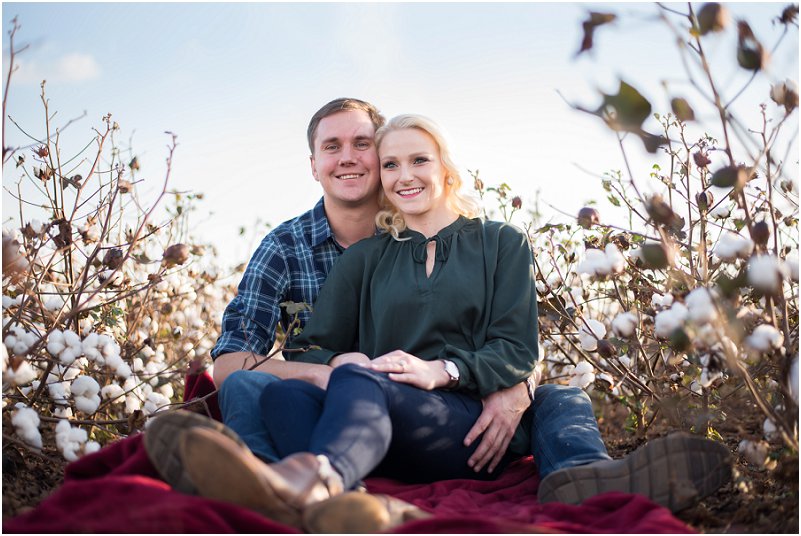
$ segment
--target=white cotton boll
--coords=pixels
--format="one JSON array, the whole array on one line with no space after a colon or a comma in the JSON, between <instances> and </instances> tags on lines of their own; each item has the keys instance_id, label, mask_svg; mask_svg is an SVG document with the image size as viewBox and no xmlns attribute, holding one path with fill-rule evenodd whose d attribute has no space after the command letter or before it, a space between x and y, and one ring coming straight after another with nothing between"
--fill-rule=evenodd
<instances>
[{"instance_id":1,"label":"white cotton boll","mask_svg":"<svg viewBox=\"0 0 801 536\"><path fill-rule=\"evenodd\" d=\"M74 417L71 407L56 407L53 415L58 418L63 419L70 419Z\"/></svg>"},{"instance_id":2,"label":"white cotton boll","mask_svg":"<svg viewBox=\"0 0 801 536\"><path fill-rule=\"evenodd\" d=\"M656 293L654 293L651 299L651 306L656 309L663 307L668 307L672 305L674 299L672 294L661 295Z\"/></svg>"},{"instance_id":3,"label":"white cotton boll","mask_svg":"<svg viewBox=\"0 0 801 536\"><path fill-rule=\"evenodd\" d=\"M784 341L784 337L782 333L772 326L768 324L761 324L754 329L751 335L748 336L745 341L747 345L756 350L762 352L766 352L781 347Z\"/></svg>"},{"instance_id":4,"label":"white cotton boll","mask_svg":"<svg viewBox=\"0 0 801 536\"><path fill-rule=\"evenodd\" d=\"M82 346L85 351L89 349L96 349L99 341L99 337L97 333L92 332L85 336L82 342Z\"/></svg>"},{"instance_id":5,"label":"white cotton boll","mask_svg":"<svg viewBox=\"0 0 801 536\"><path fill-rule=\"evenodd\" d=\"M68 436L71 426L68 420L64 419L58 422L55 428L56 436L57 441L62 441Z\"/></svg>"},{"instance_id":6,"label":"white cotton boll","mask_svg":"<svg viewBox=\"0 0 801 536\"><path fill-rule=\"evenodd\" d=\"M690 389L694 394L699 395L699 396L703 394L703 389L702 387L697 381L693 380L690 385Z\"/></svg>"},{"instance_id":7,"label":"white cotton boll","mask_svg":"<svg viewBox=\"0 0 801 536\"><path fill-rule=\"evenodd\" d=\"M138 357L137 357L132 360L132 370L137 373L141 373L145 371L145 368L144 363L142 359Z\"/></svg>"},{"instance_id":8,"label":"white cotton boll","mask_svg":"<svg viewBox=\"0 0 801 536\"><path fill-rule=\"evenodd\" d=\"M627 339L634 335L638 322L637 316L631 312L625 312L616 316L612 322L612 330L616 336Z\"/></svg>"},{"instance_id":9,"label":"white cotton boll","mask_svg":"<svg viewBox=\"0 0 801 536\"><path fill-rule=\"evenodd\" d=\"M128 394L125 398L125 410L127 414L131 414L135 411L142 409L142 404L140 399L136 395L132 394Z\"/></svg>"},{"instance_id":10,"label":"white cotton boll","mask_svg":"<svg viewBox=\"0 0 801 536\"><path fill-rule=\"evenodd\" d=\"M130 366L126 362L121 361L115 369L115 375L120 378L125 379L131 377L132 373Z\"/></svg>"},{"instance_id":11,"label":"white cotton boll","mask_svg":"<svg viewBox=\"0 0 801 536\"><path fill-rule=\"evenodd\" d=\"M579 263L577 267L577 272L580 274L587 274L592 277L609 275L612 271L612 265L605 253L606 252L594 248L586 249L584 260Z\"/></svg>"},{"instance_id":12,"label":"white cotton boll","mask_svg":"<svg viewBox=\"0 0 801 536\"><path fill-rule=\"evenodd\" d=\"M763 468L768 460L768 444L763 441L756 442L748 439L743 439L738 446L738 450L748 462L758 467Z\"/></svg>"},{"instance_id":13,"label":"white cotton boll","mask_svg":"<svg viewBox=\"0 0 801 536\"><path fill-rule=\"evenodd\" d=\"M108 358L112 356L120 356L120 346L114 341L112 340L107 343L103 345L102 350L104 357Z\"/></svg>"},{"instance_id":14,"label":"white cotton boll","mask_svg":"<svg viewBox=\"0 0 801 536\"><path fill-rule=\"evenodd\" d=\"M719 370L710 372L705 366L702 371L700 379L700 383L703 387L707 388L711 386L714 381L722 377L723 377L723 372ZM701 356L702 362L704 356Z\"/></svg>"},{"instance_id":15,"label":"white cotton boll","mask_svg":"<svg viewBox=\"0 0 801 536\"><path fill-rule=\"evenodd\" d=\"M151 392L147 397L144 406L144 410L145 414L150 415L166 408L170 403L170 400L158 392Z\"/></svg>"},{"instance_id":16,"label":"white cotton boll","mask_svg":"<svg viewBox=\"0 0 801 536\"><path fill-rule=\"evenodd\" d=\"M747 258L753 252L754 244L751 239L731 232L724 232L720 238L713 251L720 259L726 262L732 262L739 258L743 259Z\"/></svg>"},{"instance_id":17,"label":"white cotton boll","mask_svg":"<svg viewBox=\"0 0 801 536\"><path fill-rule=\"evenodd\" d=\"M84 443L88 438L88 433L82 428L73 427L68 431L67 439L72 442L80 443Z\"/></svg>"},{"instance_id":18,"label":"white cotton boll","mask_svg":"<svg viewBox=\"0 0 801 536\"><path fill-rule=\"evenodd\" d=\"M798 403L799 380L798 373L798 356L795 356L792 361L790 368L788 372L788 384L791 396Z\"/></svg>"},{"instance_id":19,"label":"white cotton boll","mask_svg":"<svg viewBox=\"0 0 801 536\"><path fill-rule=\"evenodd\" d=\"M626 265L625 257L621 253L618 247L613 243L608 243L605 248L605 253L613 273L620 273L625 269Z\"/></svg>"},{"instance_id":20,"label":"white cotton boll","mask_svg":"<svg viewBox=\"0 0 801 536\"><path fill-rule=\"evenodd\" d=\"M597 345L598 339L604 338L606 334L606 327L599 321L592 319L586 319L586 323L581 321L578 335L580 340L581 347L586 351L593 351L597 349Z\"/></svg>"},{"instance_id":21,"label":"white cotton boll","mask_svg":"<svg viewBox=\"0 0 801 536\"><path fill-rule=\"evenodd\" d=\"M87 441L84 445L84 454L90 454L99 451L101 447L100 444L95 441Z\"/></svg>"},{"instance_id":22,"label":"white cotton boll","mask_svg":"<svg viewBox=\"0 0 801 536\"><path fill-rule=\"evenodd\" d=\"M38 376L38 372L31 366L29 362L23 360L18 366L16 370L11 370L10 367L7 371L7 376L11 376L11 381L18 386L23 386L28 384L35 380Z\"/></svg>"},{"instance_id":23,"label":"white cotton boll","mask_svg":"<svg viewBox=\"0 0 801 536\"><path fill-rule=\"evenodd\" d=\"M65 343L69 346L80 347L82 343L81 342L80 336L71 330L65 330L63 333Z\"/></svg>"},{"instance_id":24,"label":"white cotton boll","mask_svg":"<svg viewBox=\"0 0 801 536\"><path fill-rule=\"evenodd\" d=\"M77 359L78 355L73 347L67 347L59 354L59 360L61 364L65 365L69 365Z\"/></svg>"},{"instance_id":25,"label":"white cotton boll","mask_svg":"<svg viewBox=\"0 0 801 536\"><path fill-rule=\"evenodd\" d=\"M704 287L698 287L689 293L685 299L685 303L688 310L690 320L697 325L707 324L714 321L718 316L710 291Z\"/></svg>"},{"instance_id":26,"label":"white cotton boll","mask_svg":"<svg viewBox=\"0 0 801 536\"><path fill-rule=\"evenodd\" d=\"M12 349L12 351L15 355L20 356L26 355L30 346L23 340L17 338L17 339Z\"/></svg>"},{"instance_id":27,"label":"white cotton boll","mask_svg":"<svg viewBox=\"0 0 801 536\"><path fill-rule=\"evenodd\" d=\"M778 258L772 255L755 255L749 260L747 277L749 282L755 289L767 294L772 294L777 292L781 287L782 278L787 276L787 268Z\"/></svg>"},{"instance_id":28,"label":"white cotton boll","mask_svg":"<svg viewBox=\"0 0 801 536\"><path fill-rule=\"evenodd\" d=\"M99 406L101 401L99 395L95 395L90 397L78 396L73 397L76 409L90 415L96 412Z\"/></svg>"},{"instance_id":29,"label":"white cotton boll","mask_svg":"<svg viewBox=\"0 0 801 536\"><path fill-rule=\"evenodd\" d=\"M166 383L159 387L158 391L165 397L170 401L174 396L174 391L173 387L170 383Z\"/></svg>"},{"instance_id":30,"label":"white cotton boll","mask_svg":"<svg viewBox=\"0 0 801 536\"><path fill-rule=\"evenodd\" d=\"M113 341L113 339L106 334L98 334L97 337L96 345L98 348L102 348Z\"/></svg>"},{"instance_id":31,"label":"white cotton boll","mask_svg":"<svg viewBox=\"0 0 801 536\"><path fill-rule=\"evenodd\" d=\"M776 438L778 434L777 428L775 424L770 418L766 418L763 424L763 431L765 438L769 441Z\"/></svg>"},{"instance_id":32,"label":"white cotton boll","mask_svg":"<svg viewBox=\"0 0 801 536\"><path fill-rule=\"evenodd\" d=\"M24 406L18 408L12 415L12 422L18 435L28 444L38 449L42 449L42 440L41 435L38 429L40 423L40 419L38 413L34 409Z\"/></svg>"},{"instance_id":33,"label":"white cotton boll","mask_svg":"<svg viewBox=\"0 0 801 536\"><path fill-rule=\"evenodd\" d=\"M62 297L56 296L50 296L43 300L43 304L46 310L51 311L57 311L63 307L65 302Z\"/></svg>"},{"instance_id":34,"label":"white cotton boll","mask_svg":"<svg viewBox=\"0 0 801 536\"><path fill-rule=\"evenodd\" d=\"M155 356L156 354L154 350L149 346L145 345L140 352L145 358L149 359Z\"/></svg>"},{"instance_id":35,"label":"white cotton boll","mask_svg":"<svg viewBox=\"0 0 801 536\"><path fill-rule=\"evenodd\" d=\"M122 387L115 383L110 384L105 386L101 389L101 395L103 399L118 401L117 399L125 395L125 393Z\"/></svg>"},{"instance_id":36,"label":"white cotton boll","mask_svg":"<svg viewBox=\"0 0 801 536\"><path fill-rule=\"evenodd\" d=\"M670 309L664 310L658 313L655 319L654 331L657 336L663 338L668 338L677 329L683 326L688 314L687 308L682 303L675 303Z\"/></svg>"},{"instance_id":37,"label":"white cotton boll","mask_svg":"<svg viewBox=\"0 0 801 536\"><path fill-rule=\"evenodd\" d=\"M785 263L789 276L796 284L799 280L799 260L797 252L794 252L786 256Z\"/></svg>"},{"instance_id":38,"label":"white cotton boll","mask_svg":"<svg viewBox=\"0 0 801 536\"><path fill-rule=\"evenodd\" d=\"M625 355L621 355L623 356L618 356L618 360L624 367L629 368L631 367L631 358Z\"/></svg>"},{"instance_id":39,"label":"white cotton boll","mask_svg":"<svg viewBox=\"0 0 801 536\"><path fill-rule=\"evenodd\" d=\"M88 376L79 376L73 382L71 388L72 394L76 409L88 414L92 414L97 411L101 400L99 395L100 387L96 380Z\"/></svg>"},{"instance_id":40,"label":"white cotton boll","mask_svg":"<svg viewBox=\"0 0 801 536\"><path fill-rule=\"evenodd\" d=\"M95 379L89 376L79 376L73 381L71 389L72 395L85 396L90 396L98 394L100 390L100 386Z\"/></svg>"},{"instance_id":41,"label":"white cotton boll","mask_svg":"<svg viewBox=\"0 0 801 536\"><path fill-rule=\"evenodd\" d=\"M552 288L556 288L563 283L561 276L555 271L550 273L546 279L548 286ZM203 322L195 312L191 320L192 325L197 329L203 326Z\"/></svg>"},{"instance_id":42,"label":"white cotton boll","mask_svg":"<svg viewBox=\"0 0 801 536\"><path fill-rule=\"evenodd\" d=\"M569 383L570 386L578 387L581 389L585 389L591 384L595 381L595 373L585 373L587 374L576 375L572 377Z\"/></svg>"},{"instance_id":43,"label":"white cotton boll","mask_svg":"<svg viewBox=\"0 0 801 536\"><path fill-rule=\"evenodd\" d=\"M2 299L2 309L6 309L14 305L14 299L9 296L3 294Z\"/></svg>"},{"instance_id":44,"label":"white cotton boll","mask_svg":"<svg viewBox=\"0 0 801 536\"><path fill-rule=\"evenodd\" d=\"M581 361L577 363L574 369L574 375L581 375L593 372L594 368L592 364L586 361Z\"/></svg>"}]
</instances>

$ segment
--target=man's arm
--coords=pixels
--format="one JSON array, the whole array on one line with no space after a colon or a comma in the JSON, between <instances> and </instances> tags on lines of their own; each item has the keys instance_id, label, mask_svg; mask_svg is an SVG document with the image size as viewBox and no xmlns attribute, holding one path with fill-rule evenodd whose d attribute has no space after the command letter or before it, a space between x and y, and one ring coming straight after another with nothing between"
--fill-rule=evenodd
<instances>
[{"instance_id":1,"label":"man's arm","mask_svg":"<svg viewBox=\"0 0 801 536\"><path fill-rule=\"evenodd\" d=\"M332 368L326 365L322 365L299 362L291 362L280 359L273 359L265 360L265 356L260 356L250 352L232 352L219 355L214 362L213 378L216 385L219 388L228 375L237 370L250 369L256 362L263 361L254 370L272 374L282 379L300 379L326 389Z\"/></svg>"}]
</instances>

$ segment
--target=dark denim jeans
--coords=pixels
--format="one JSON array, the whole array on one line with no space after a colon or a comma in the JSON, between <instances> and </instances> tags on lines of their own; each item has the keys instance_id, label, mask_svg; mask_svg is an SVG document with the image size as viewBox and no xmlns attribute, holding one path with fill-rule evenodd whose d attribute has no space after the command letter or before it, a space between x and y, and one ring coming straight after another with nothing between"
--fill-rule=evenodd
<instances>
[{"instance_id":1,"label":"dark denim jeans","mask_svg":"<svg viewBox=\"0 0 801 536\"><path fill-rule=\"evenodd\" d=\"M333 371L327 392L305 382L294 380L276 382L273 375L241 371L227 378L219 395L224 419L263 460L270 461L301 451L327 455L350 487L368 474L389 477L409 482L460 478L493 479L511 459L533 453L542 477L557 469L609 459L598 429L589 397L579 388L548 384L537 389L534 403L520 422L530 438L530 452L509 453L494 474L473 472L466 464L479 442L465 448L463 439L481 413L481 402L458 392L422 390L389 380L387 376L353 365L346 365Z\"/></svg>"}]
</instances>

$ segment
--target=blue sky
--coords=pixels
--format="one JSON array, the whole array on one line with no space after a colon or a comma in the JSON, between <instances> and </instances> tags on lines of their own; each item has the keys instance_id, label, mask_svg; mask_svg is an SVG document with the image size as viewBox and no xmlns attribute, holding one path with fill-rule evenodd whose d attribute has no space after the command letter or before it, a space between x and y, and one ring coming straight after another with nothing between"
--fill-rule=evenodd
<instances>
[{"instance_id":1,"label":"blue sky","mask_svg":"<svg viewBox=\"0 0 801 536\"><path fill-rule=\"evenodd\" d=\"M670 97L681 94L692 102L700 97L686 84L671 33L655 20L654 4L498 3L313 4L3 3L3 61L7 67L9 21L16 15L22 26L17 41L32 45L19 59L20 69L13 78L7 113L36 136L44 132L38 85L44 77L56 125L87 112L87 116L64 133L65 152L85 146L104 114L110 112L121 127L120 141L126 146L129 138L142 166L140 192L145 198L161 188L168 130L179 135L171 188L205 193L195 220L197 235L215 244L230 265L246 260L254 245L237 236L239 226L252 227L258 219L275 225L311 207L322 193L310 175L305 132L309 118L318 107L337 96L352 96L372 101L388 116L410 112L431 116L449 132L462 170L479 168L486 184L507 182L529 203L539 188L543 200L573 214L589 199L602 197L597 174L624 166L615 138L594 118L571 110L557 93L592 108L600 102L598 90L615 93L619 76L636 86L659 111L667 112ZM775 56L769 72L759 76L737 104L751 104L747 119L757 122L756 103L766 101L771 83L788 78L798 81L798 31L793 28L783 49L790 53ZM733 15L747 17L759 39L772 48L782 29L770 22L786 4L730 4ZM598 30L593 53L574 59L581 37L581 23L589 10L617 12L620 21ZM749 77L728 58L717 73L724 93L731 97ZM704 39L711 56L732 58L736 33L730 31ZM636 174L646 181L653 159L645 158L637 139L628 144ZM11 124L6 134L9 145L28 143ZM3 184L8 188L19 178L12 165L4 167ZM16 204L4 193L3 222L16 212ZM697 128L715 124L708 113ZM548 217L563 219L543 206ZM797 164L788 172L798 180Z\"/></svg>"}]
</instances>

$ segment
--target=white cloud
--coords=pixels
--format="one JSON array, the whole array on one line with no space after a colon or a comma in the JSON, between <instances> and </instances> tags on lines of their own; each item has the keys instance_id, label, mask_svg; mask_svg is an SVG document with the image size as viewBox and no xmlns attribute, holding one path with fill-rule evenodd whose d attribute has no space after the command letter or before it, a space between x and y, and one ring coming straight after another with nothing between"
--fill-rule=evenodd
<instances>
[{"instance_id":1,"label":"white cloud","mask_svg":"<svg viewBox=\"0 0 801 536\"><path fill-rule=\"evenodd\" d=\"M36 60L16 59L18 69L13 76L13 81L20 84L38 84L45 80L51 83L76 83L98 78L101 72L100 66L97 61L92 55L80 53L68 53L54 60L41 62Z\"/></svg>"}]
</instances>

